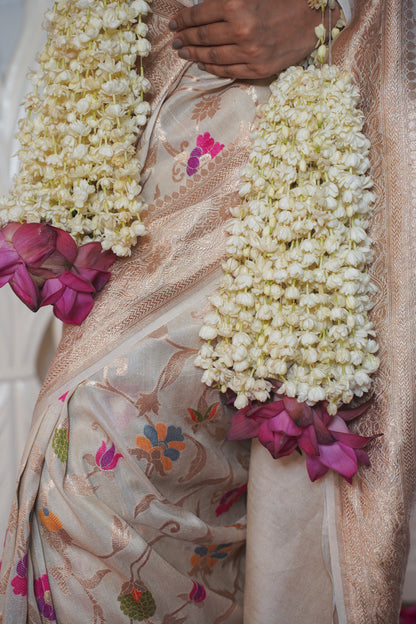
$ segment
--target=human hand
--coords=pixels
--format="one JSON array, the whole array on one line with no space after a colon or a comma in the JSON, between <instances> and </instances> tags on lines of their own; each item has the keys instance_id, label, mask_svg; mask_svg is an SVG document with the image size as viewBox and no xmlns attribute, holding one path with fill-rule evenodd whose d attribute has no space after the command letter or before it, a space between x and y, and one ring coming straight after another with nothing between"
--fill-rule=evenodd
<instances>
[{"instance_id":1,"label":"human hand","mask_svg":"<svg viewBox=\"0 0 416 624\"><path fill-rule=\"evenodd\" d=\"M178 50L179 57L202 64L207 72L223 77L242 79L257 79L272 76L303 59L313 50L317 40L314 29L322 20L321 11L309 8L306 0L227 0L206 0L200 4L184 8L175 15L169 25L174 34L173 47ZM332 23L335 24L340 14L338 3L332 13Z\"/></svg>"}]
</instances>

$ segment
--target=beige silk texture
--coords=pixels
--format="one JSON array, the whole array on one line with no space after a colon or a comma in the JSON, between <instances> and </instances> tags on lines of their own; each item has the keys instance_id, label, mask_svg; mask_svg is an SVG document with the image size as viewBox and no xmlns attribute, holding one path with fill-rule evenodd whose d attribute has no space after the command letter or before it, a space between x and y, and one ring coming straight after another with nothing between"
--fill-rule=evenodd
<instances>
[{"instance_id":1,"label":"beige silk texture","mask_svg":"<svg viewBox=\"0 0 416 624\"><path fill-rule=\"evenodd\" d=\"M249 484L245 617L250 624L295 624L305 622L325 624L395 624L399 621L400 596L408 548L408 521L414 494L416 469L414 388L415 384L415 338L416 332L415 301L416 147L415 82L416 7L413 0L362 0L356 4L352 22L339 39L334 50L334 62L351 71L361 91L361 106L365 116L365 130L372 143L371 160L377 198L370 228L376 256L370 272L379 290L372 313L380 346L381 367L375 377L370 409L355 427L363 435L384 434L372 443L370 452L371 468L361 467L351 486L339 477L330 475L313 485L300 473L295 457L275 464L262 447L256 443L252 448Z\"/></svg>"}]
</instances>

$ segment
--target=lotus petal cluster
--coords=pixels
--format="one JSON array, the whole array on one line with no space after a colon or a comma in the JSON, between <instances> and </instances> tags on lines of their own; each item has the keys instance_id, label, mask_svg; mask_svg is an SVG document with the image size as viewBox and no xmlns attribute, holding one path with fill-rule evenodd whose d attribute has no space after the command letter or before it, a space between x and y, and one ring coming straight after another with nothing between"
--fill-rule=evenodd
<instances>
[{"instance_id":1,"label":"lotus petal cluster","mask_svg":"<svg viewBox=\"0 0 416 624\"><path fill-rule=\"evenodd\" d=\"M1 201L0 226L10 222L47 222L70 233L79 245L94 241L101 242L103 249L111 249L119 256L128 255L138 236L144 234L144 227L140 220L140 213L145 206L141 198L140 173L142 167L135 155L138 135L146 123L151 106L143 98L151 85L137 66L150 51L150 44L146 38L147 26L141 18L151 11L146 0L58 0L46 14L47 45L39 57L41 67L30 76L36 90L26 97L27 117L21 121L17 137L21 145L19 152L20 168L9 196Z\"/></svg>"},{"instance_id":2,"label":"lotus petal cluster","mask_svg":"<svg viewBox=\"0 0 416 624\"><path fill-rule=\"evenodd\" d=\"M204 369L203 380L207 385L217 385L224 393L230 388L236 395L235 407L243 408L253 401L265 402L270 395L273 379L280 383L279 393L310 405L326 400L328 413L334 415L340 406L367 392L370 386L370 375L378 368L377 345L368 313L372 305L371 296L375 291L367 270L373 254L366 230L374 199L371 178L367 175L369 142L362 132L363 116L356 106L360 95L349 74L333 66L289 67L271 86L271 96L262 109L252 139L252 147L240 192L242 203L232 210L233 217L228 226L227 259L223 266L225 273L218 292L211 297L212 311L206 316L200 335L204 341L195 364Z\"/></svg>"},{"instance_id":3,"label":"lotus petal cluster","mask_svg":"<svg viewBox=\"0 0 416 624\"><path fill-rule=\"evenodd\" d=\"M65 323L80 324L88 314L93 306L93 295L101 290L111 276L109 270L115 259L115 255L110 251L103 251L99 242L90 242L78 248L72 237L65 231L43 223L10 223L0 231L0 287L9 283L14 292L31 310L36 311L41 307L49 304L53 306L54 314Z\"/></svg>"},{"instance_id":4,"label":"lotus petal cluster","mask_svg":"<svg viewBox=\"0 0 416 624\"><path fill-rule=\"evenodd\" d=\"M329 415L323 402L311 407L292 398L274 395L274 401L267 403L248 406L239 410L232 416L228 439L233 440L257 437L275 459L292 454L295 450L305 453L307 471L312 482L323 476L331 469L340 474L349 482L357 471L359 461L369 466L369 457L363 449L375 436L365 437L351 433L348 428L346 422L361 415L369 406L348 410L340 410L336 416Z\"/></svg>"}]
</instances>

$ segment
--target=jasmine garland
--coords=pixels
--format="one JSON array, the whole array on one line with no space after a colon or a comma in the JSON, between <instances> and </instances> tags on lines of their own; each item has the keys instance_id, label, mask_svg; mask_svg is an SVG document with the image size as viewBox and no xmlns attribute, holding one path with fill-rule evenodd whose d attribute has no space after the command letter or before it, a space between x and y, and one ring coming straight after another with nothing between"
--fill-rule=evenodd
<instances>
[{"instance_id":1,"label":"jasmine garland","mask_svg":"<svg viewBox=\"0 0 416 624\"><path fill-rule=\"evenodd\" d=\"M140 68L137 72L136 61L149 54L151 44L146 40L147 26L140 19L151 10L144 0L58 0L46 15L46 27L49 38L45 49L40 55L40 68L30 75L36 90L26 98L27 117L21 123L17 137L22 145L19 151L20 168L9 197L4 200L0 216L0 225L10 222L45 222L69 232L79 245L96 240L119 256L128 255L138 236L145 232L139 217L144 205L140 197L140 179L141 165L135 155L138 133L146 123L151 106L143 98L151 86Z\"/></svg>"},{"instance_id":2,"label":"jasmine garland","mask_svg":"<svg viewBox=\"0 0 416 624\"><path fill-rule=\"evenodd\" d=\"M369 142L362 133L363 115L356 107L359 95L348 74L333 66L290 67L272 83L270 99L261 111L252 140L252 149L241 187L242 205L234 209L228 228L227 258L219 292L210 298L214 310L206 316L200 335L205 341L195 363L204 369L203 382L218 385L224 393L228 388L236 393L235 407L243 408L253 401L267 402L275 379L279 394L313 405L326 400L328 414L335 414L339 406L369 391L370 376L379 365L373 327L367 315L371 307L371 296L375 291L366 268L372 259L371 243L366 232L373 199L371 178L367 175Z\"/></svg>"}]
</instances>

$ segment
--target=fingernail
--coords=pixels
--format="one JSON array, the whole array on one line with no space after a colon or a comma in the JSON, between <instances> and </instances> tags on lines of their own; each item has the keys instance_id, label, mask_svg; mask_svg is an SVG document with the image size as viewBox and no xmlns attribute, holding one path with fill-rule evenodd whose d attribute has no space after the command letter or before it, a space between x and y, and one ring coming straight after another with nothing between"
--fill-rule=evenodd
<instances>
[{"instance_id":1,"label":"fingernail","mask_svg":"<svg viewBox=\"0 0 416 624\"><path fill-rule=\"evenodd\" d=\"M181 40L177 39L175 39L172 44L172 47L175 49L179 49L183 47L183 42Z\"/></svg>"},{"instance_id":2,"label":"fingernail","mask_svg":"<svg viewBox=\"0 0 416 624\"><path fill-rule=\"evenodd\" d=\"M206 71L205 65L202 63L198 63L198 68L203 71Z\"/></svg>"},{"instance_id":3,"label":"fingernail","mask_svg":"<svg viewBox=\"0 0 416 624\"><path fill-rule=\"evenodd\" d=\"M175 20L171 20L168 25L169 29L172 30L177 30L178 26L176 21Z\"/></svg>"},{"instance_id":4,"label":"fingernail","mask_svg":"<svg viewBox=\"0 0 416 624\"><path fill-rule=\"evenodd\" d=\"M182 59L187 60L190 58L190 54L188 50L186 49L180 49L178 52L178 56Z\"/></svg>"}]
</instances>

